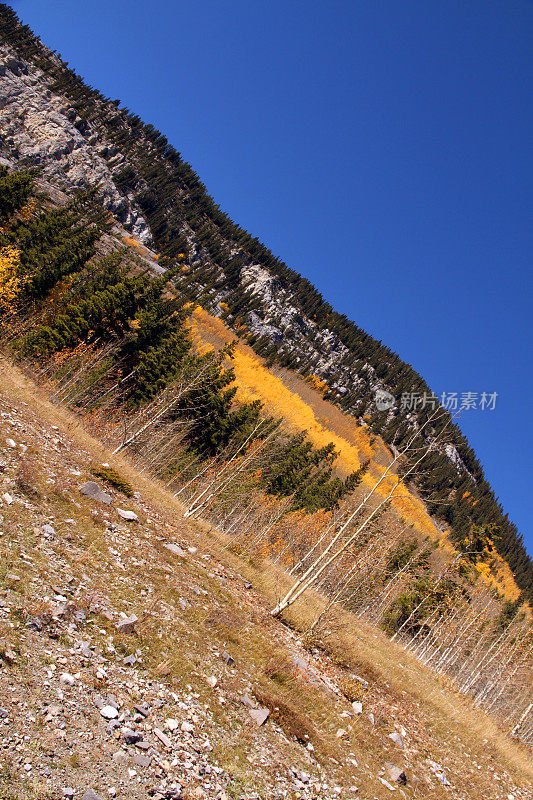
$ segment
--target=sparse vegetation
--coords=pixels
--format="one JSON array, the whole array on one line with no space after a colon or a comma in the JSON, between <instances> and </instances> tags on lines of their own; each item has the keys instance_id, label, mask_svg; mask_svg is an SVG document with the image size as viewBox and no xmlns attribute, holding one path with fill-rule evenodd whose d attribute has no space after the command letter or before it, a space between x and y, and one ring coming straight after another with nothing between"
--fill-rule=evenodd
<instances>
[{"instance_id":1,"label":"sparse vegetation","mask_svg":"<svg viewBox=\"0 0 533 800\"><path fill-rule=\"evenodd\" d=\"M365 407L373 389L369 378L342 397L334 375L315 375L315 364L250 333L249 312L262 313L260 298L241 282L241 271L252 260L275 275L302 315L311 314L318 334L325 330L344 345L341 367L361 376L372 370L380 381L428 388L407 364L326 305L316 291L227 218L212 202L198 178L160 134L88 87L55 58L0 4L0 26L12 45L41 66L81 120L96 120L125 159L116 185L133 194L146 215L166 273L156 277L148 267L151 258L133 237L117 236L94 191L80 193L61 209L32 190L33 174L0 169L0 313L11 324L2 328L4 350L40 383L40 394L2 362L10 402L27 404L20 413L58 422L63 435L73 423L66 408L75 409L80 427L68 433L82 450L67 469L63 442L46 450L50 465L37 446L26 454L8 445L6 487L18 496L1 499L2 597L15 603L6 630L26 633L30 616L37 616L49 642L74 656L72 596L92 619L101 651L124 659L138 652L163 693L184 686L229 730L234 723L246 732L238 748L220 747L232 769L234 793L249 785L259 735L304 766L312 756L344 785L356 774L346 757L389 759L390 742L381 740L396 722L398 708L412 724L413 757L440 749L449 755L460 740L486 758L479 736L489 736L502 760L527 773L516 748L479 709L472 710L457 688L507 727L520 723L521 740L531 742L533 727L520 719L531 698L531 624L529 608L522 603L533 573L516 528L506 519L464 437L452 426L450 436L466 470L451 467L442 450L444 423L415 414L418 427L427 426L425 471L417 471L408 449L398 456L413 430L394 414L386 418ZM116 526L109 511L81 500L73 476L90 473L132 500L147 526ZM264 705L289 742L270 726L251 736L242 698L244 690ZM465 797L484 796L493 789L491 776L468 777L455 765ZM141 623L134 634L119 634L102 601L115 611L135 611ZM360 700L375 710L375 729L364 728L346 704ZM364 426L339 412L333 429L324 398L357 416L365 409ZM267 369L277 363L307 377L305 401L296 380ZM213 311L222 290L221 313L241 342L196 302ZM46 538L42 522L58 518L62 536ZM217 704L206 688L206 668L217 673ZM383 796L384 786L367 774L367 796ZM293 659L295 651L313 665L315 681ZM86 769L76 749L66 758L73 771ZM112 456L86 433L91 430L112 450L113 467L102 465ZM453 541L436 531L434 520L444 521ZM48 392L64 409L53 408L42 397ZM46 594L36 598L35 586L46 579ZM502 555L514 566L522 597ZM58 615L52 595L67 604ZM96 692L102 677L87 677ZM301 642L286 633L289 626L303 637ZM435 784L436 798L447 791Z\"/></svg>"},{"instance_id":2,"label":"sparse vegetation","mask_svg":"<svg viewBox=\"0 0 533 800\"><path fill-rule=\"evenodd\" d=\"M133 486L113 467L101 465L96 465L91 468L92 475L100 478L128 497L132 497L134 493Z\"/></svg>"}]
</instances>

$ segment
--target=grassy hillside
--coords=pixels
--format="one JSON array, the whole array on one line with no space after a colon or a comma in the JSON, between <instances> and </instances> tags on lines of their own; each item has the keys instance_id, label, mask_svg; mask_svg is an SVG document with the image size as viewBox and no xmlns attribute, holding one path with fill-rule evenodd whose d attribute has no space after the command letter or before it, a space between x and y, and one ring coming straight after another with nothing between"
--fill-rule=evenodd
<instances>
[{"instance_id":1,"label":"grassy hillside","mask_svg":"<svg viewBox=\"0 0 533 800\"><path fill-rule=\"evenodd\" d=\"M387 797L395 790L408 799L418 797L505 800L531 797L533 774L525 752L500 732L492 721L383 634L337 607L320 639L305 633L326 602L317 592L291 611L286 624L271 618L267 611L290 579L270 562L252 563L232 554L228 539L204 523L183 520L183 507L159 484L136 472L126 458L113 456L85 432L78 418L50 403L39 388L2 359L0 363L1 553L2 640L0 682L4 743L0 784L5 800L47 800L61 796L62 787L72 786L77 796L91 788L98 795L131 798L178 796L185 798L264 797L320 798ZM96 479L111 499L109 506L82 496L80 488L104 462L135 490L131 499L108 482ZM106 722L98 709L103 697L119 708L118 725ZM246 702L271 711L267 721L259 727L250 714ZM133 732L150 748L144 751L124 739ZM405 770L406 784L396 783L390 764ZM131 628L120 630L121 615L138 617ZM126 522L116 509L134 511L140 521ZM362 714L355 713L351 700L362 703Z\"/></svg>"}]
</instances>

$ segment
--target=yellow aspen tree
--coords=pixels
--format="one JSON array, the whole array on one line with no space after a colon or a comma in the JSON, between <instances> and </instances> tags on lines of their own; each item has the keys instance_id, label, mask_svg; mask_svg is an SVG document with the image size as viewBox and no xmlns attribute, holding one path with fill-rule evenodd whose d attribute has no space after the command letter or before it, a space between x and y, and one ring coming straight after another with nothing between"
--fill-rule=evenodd
<instances>
[{"instance_id":1,"label":"yellow aspen tree","mask_svg":"<svg viewBox=\"0 0 533 800\"><path fill-rule=\"evenodd\" d=\"M17 299L22 287L22 281L20 277L20 254L17 248L10 245L0 249L0 317L12 313Z\"/></svg>"}]
</instances>

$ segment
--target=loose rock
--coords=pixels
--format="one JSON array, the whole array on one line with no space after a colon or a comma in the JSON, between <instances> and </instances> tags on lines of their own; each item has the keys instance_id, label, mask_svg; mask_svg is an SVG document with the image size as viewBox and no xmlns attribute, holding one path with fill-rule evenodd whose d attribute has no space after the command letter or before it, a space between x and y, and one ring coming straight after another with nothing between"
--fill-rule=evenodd
<instances>
[{"instance_id":1,"label":"loose rock","mask_svg":"<svg viewBox=\"0 0 533 800\"><path fill-rule=\"evenodd\" d=\"M79 491L85 496L100 503L109 505L112 500L111 496L104 492L96 482L92 481L88 481L79 487Z\"/></svg>"}]
</instances>

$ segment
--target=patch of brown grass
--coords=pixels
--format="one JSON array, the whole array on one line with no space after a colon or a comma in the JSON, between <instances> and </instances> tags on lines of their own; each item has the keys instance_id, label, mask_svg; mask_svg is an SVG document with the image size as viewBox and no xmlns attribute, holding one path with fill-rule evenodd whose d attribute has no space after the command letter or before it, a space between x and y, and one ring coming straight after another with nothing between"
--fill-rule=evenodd
<instances>
[{"instance_id":1,"label":"patch of brown grass","mask_svg":"<svg viewBox=\"0 0 533 800\"><path fill-rule=\"evenodd\" d=\"M267 661L263 669L263 674L272 681L280 685L285 685L291 683L295 677L296 670L292 661L281 651L276 651Z\"/></svg>"},{"instance_id":2,"label":"patch of brown grass","mask_svg":"<svg viewBox=\"0 0 533 800\"><path fill-rule=\"evenodd\" d=\"M310 721L308 715L304 714L294 701L282 696L274 689L255 689L254 694L259 703L270 710L271 717L282 729L287 736L295 739L301 744L305 745L310 742L316 747L321 747L322 743L315 728Z\"/></svg>"},{"instance_id":3,"label":"patch of brown grass","mask_svg":"<svg viewBox=\"0 0 533 800\"><path fill-rule=\"evenodd\" d=\"M225 610L215 610L209 615L205 621L205 625L211 628L215 631L219 638L226 642L230 642L235 644L239 644L241 640L240 632L244 624L244 619L236 615Z\"/></svg>"},{"instance_id":4,"label":"patch of brown grass","mask_svg":"<svg viewBox=\"0 0 533 800\"><path fill-rule=\"evenodd\" d=\"M38 468L34 461L29 458L24 457L19 464L15 479L16 487L30 499L38 497L41 494L38 486Z\"/></svg>"}]
</instances>

